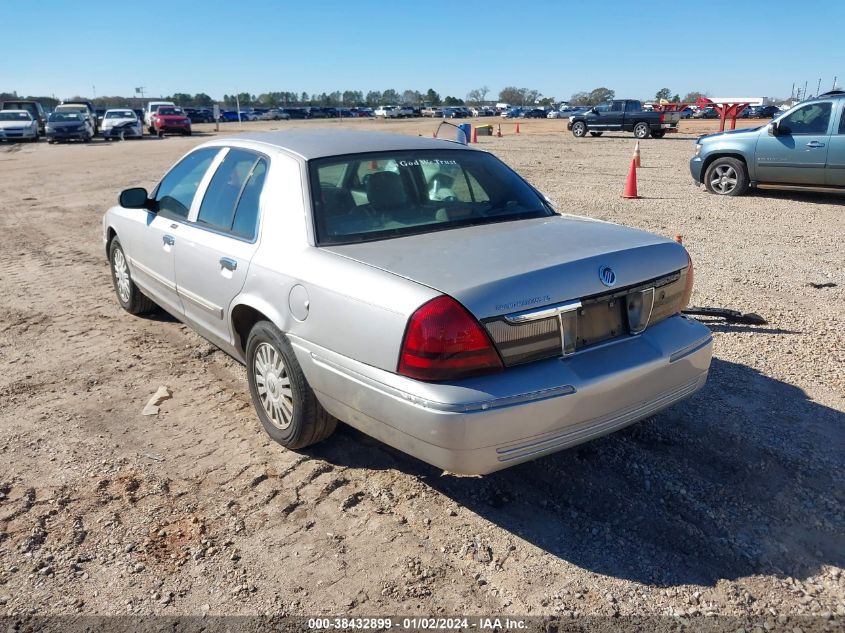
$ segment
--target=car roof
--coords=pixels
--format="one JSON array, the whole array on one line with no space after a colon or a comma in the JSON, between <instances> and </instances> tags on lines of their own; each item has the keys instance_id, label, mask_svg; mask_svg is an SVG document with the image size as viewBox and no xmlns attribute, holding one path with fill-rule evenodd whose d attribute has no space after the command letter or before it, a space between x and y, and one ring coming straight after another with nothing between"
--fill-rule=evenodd
<instances>
[{"instance_id":1,"label":"car roof","mask_svg":"<svg viewBox=\"0 0 845 633\"><path fill-rule=\"evenodd\" d=\"M447 148L470 150L468 146L440 139L379 132L342 131L331 129L316 129L308 131L285 131L241 134L213 143L223 144L239 141L256 142L272 146L298 155L307 160L333 156L371 152L425 149L442 149Z\"/></svg>"}]
</instances>

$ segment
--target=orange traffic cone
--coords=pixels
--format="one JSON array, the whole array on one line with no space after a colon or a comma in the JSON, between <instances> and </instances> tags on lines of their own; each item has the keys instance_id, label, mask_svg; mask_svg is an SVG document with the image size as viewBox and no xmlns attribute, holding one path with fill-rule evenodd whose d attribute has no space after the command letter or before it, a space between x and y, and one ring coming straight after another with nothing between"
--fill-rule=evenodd
<instances>
[{"instance_id":1,"label":"orange traffic cone","mask_svg":"<svg viewBox=\"0 0 845 633\"><path fill-rule=\"evenodd\" d=\"M497 137L501 138L502 137L501 128L501 124L498 124L497 131Z\"/></svg>"},{"instance_id":2,"label":"orange traffic cone","mask_svg":"<svg viewBox=\"0 0 845 633\"><path fill-rule=\"evenodd\" d=\"M435 130L432 135L433 138L437 138L437 134L436 130Z\"/></svg>"},{"instance_id":3,"label":"orange traffic cone","mask_svg":"<svg viewBox=\"0 0 845 633\"><path fill-rule=\"evenodd\" d=\"M637 169L641 167L641 162L639 142L638 140L636 143L634 152L633 157L635 161Z\"/></svg>"},{"instance_id":4,"label":"orange traffic cone","mask_svg":"<svg viewBox=\"0 0 845 633\"><path fill-rule=\"evenodd\" d=\"M520 125L518 121L516 124L515 134L520 134Z\"/></svg>"},{"instance_id":5,"label":"orange traffic cone","mask_svg":"<svg viewBox=\"0 0 845 633\"><path fill-rule=\"evenodd\" d=\"M683 236L680 234L676 234L675 239L676 242L680 244L683 244Z\"/></svg>"},{"instance_id":6,"label":"orange traffic cone","mask_svg":"<svg viewBox=\"0 0 845 633\"><path fill-rule=\"evenodd\" d=\"M637 188L636 165L636 159L633 157L622 196L624 198L639 198Z\"/></svg>"},{"instance_id":7,"label":"orange traffic cone","mask_svg":"<svg viewBox=\"0 0 845 633\"><path fill-rule=\"evenodd\" d=\"M477 133L477 127L474 126L473 129L471 142L474 144L478 144Z\"/></svg>"}]
</instances>

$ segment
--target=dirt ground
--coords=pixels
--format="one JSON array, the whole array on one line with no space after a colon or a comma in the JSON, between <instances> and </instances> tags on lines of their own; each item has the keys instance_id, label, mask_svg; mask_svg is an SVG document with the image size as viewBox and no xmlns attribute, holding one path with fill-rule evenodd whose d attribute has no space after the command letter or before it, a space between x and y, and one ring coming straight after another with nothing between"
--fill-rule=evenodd
<instances>
[{"instance_id":1,"label":"dirt ground","mask_svg":"<svg viewBox=\"0 0 845 633\"><path fill-rule=\"evenodd\" d=\"M706 389L687 401L612 436L483 478L448 476L344 426L327 442L297 454L270 442L252 411L242 367L163 312L139 319L122 311L114 298L101 238L100 218L124 187L151 186L182 153L213 136L213 126L198 126L196 136L83 145L0 145L0 614L462 614L563 615L834 614L845 615L845 485L845 273L842 250L845 197L761 192L741 198L717 198L693 187L687 166L696 134L717 129L717 121L684 121L681 134L641 142L640 200L620 199L634 143L629 133L575 140L560 121L522 121L520 135L510 121L502 123L503 138L482 137L480 146L497 154L553 199L559 209L683 238L695 262L694 304L759 312L770 324L760 327L714 324L715 357ZM434 121L391 121L244 123L243 130L317 126L349 127L431 135ZM162 384L174 391L157 416L141 416L145 402Z\"/></svg>"}]
</instances>

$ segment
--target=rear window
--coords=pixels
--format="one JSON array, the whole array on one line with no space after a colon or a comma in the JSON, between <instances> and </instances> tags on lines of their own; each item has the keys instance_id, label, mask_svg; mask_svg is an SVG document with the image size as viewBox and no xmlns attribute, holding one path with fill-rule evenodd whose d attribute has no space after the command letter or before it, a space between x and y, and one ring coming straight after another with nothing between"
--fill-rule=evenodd
<instances>
[{"instance_id":1,"label":"rear window","mask_svg":"<svg viewBox=\"0 0 845 633\"><path fill-rule=\"evenodd\" d=\"M426 150L422 151L384 152L318 159L309 162L314 222L318 244L327 245L387 239L472 225L550 216L554 213L537 193L519 176L495 157L483 152L459 150Z\"/></svg>"}]
</instances>

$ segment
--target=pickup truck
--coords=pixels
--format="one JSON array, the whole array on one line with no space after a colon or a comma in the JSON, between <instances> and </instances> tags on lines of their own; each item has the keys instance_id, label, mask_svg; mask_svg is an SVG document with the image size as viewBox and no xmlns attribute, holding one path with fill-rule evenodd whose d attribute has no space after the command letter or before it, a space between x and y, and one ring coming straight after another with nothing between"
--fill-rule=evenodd
<instances>
[{"instance_id":1,"label":"pickup truck","mask_svg":"<svg viewBox=\"0 0 845 633\"><path fill-rule=\"evenodd\" d=\"M585 112L571 116L566 128L571 131L576 138L583 138L588 132L593 136L599 136L606 131L622 131L633 132L636 138L645 139L651 136L655 138L661 138L668 132L675 132L681 115L677 112L663 112L643 111L641 102L637 100L624 99L611 101L597 105Z\"/></svg>"}]
</instances>

